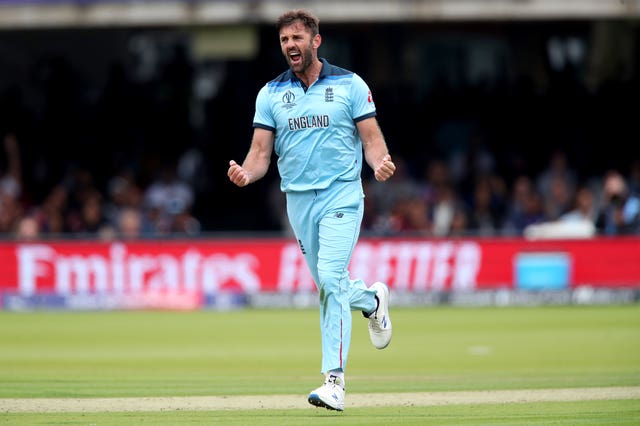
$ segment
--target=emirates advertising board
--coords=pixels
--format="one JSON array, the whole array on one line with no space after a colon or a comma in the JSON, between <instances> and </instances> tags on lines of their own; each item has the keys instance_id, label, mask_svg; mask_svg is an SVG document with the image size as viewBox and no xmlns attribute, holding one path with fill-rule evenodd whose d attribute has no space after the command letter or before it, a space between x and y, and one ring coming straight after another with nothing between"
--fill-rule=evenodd
<instances>
[{"instance_id":1,"label":"emirates advertising board","mask_svg":"<svg viewBox=\"0 0 640 426\"><path fill-rule=\"evenodd\" d=\"M45 308L54 309L175 309L228 308L249 305L261 295L292 296L307 295L314 300L316 289L297 244L289 239L210 239L119 242L74 241L20 243L0 242L0 307L9 310ZM580 288L640 290L640 238L530 241L520 239L362 239L356 247L350 266L351 275L370 283L379 280L388 283L394 293L410 298L428 294L470 294L491 291L523 291L528 293L570 290Z\"/></svg>"}]
</instances>

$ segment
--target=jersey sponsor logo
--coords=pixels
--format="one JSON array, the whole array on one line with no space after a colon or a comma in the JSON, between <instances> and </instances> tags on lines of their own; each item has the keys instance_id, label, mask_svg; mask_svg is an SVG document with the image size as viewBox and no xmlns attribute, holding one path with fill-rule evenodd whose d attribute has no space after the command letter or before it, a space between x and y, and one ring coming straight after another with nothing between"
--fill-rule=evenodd
<instances>
[{"instance_id":1,"label":"jersey sponsor logo","mask_svg":"<svg viewBox=\"0 0 640 426\"><path fill-rule=\"evenodd\" d=\"M288 120L289 130L294 131L305 129L314 128L328 128L330 124L329 115L310 115L309 116L305 116L290 118Z\"/></svg>"}]
</instances>

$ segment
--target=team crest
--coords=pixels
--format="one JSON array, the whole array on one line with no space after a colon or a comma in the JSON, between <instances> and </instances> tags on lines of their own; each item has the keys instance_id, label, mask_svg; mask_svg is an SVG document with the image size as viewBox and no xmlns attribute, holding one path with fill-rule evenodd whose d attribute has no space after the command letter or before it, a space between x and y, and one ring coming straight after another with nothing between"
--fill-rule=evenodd
<instances>
[{"instance_id":1,"label":"team crest","mask_svg":"<svg viewBox=\"0 0 640 426\"><path fill-rule=\"evenodd\" d=\"M325 89L325 102L333 102L334 100L334 95L333 88L329 87Z\"/></svg>"}]
</instances>

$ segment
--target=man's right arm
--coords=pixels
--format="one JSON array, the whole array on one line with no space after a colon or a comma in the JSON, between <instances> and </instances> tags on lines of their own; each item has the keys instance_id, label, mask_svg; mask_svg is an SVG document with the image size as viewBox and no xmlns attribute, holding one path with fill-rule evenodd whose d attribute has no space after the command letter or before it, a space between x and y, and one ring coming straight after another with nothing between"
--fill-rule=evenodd
<instances>
[{"instance_id":1,"label":"man's right arm","mask_svg":"<svg viewBox=\"0 0 640 426\"><path fill-rule=\"evenodd\" d=\"M238 186L242 187L261 179L267 172L269 167L274 145L274 134L272 131L256 127L254 132L250 149L241 167L233 159L229 163L228 176L231 181Z\"/></svg>"}]
</instances>

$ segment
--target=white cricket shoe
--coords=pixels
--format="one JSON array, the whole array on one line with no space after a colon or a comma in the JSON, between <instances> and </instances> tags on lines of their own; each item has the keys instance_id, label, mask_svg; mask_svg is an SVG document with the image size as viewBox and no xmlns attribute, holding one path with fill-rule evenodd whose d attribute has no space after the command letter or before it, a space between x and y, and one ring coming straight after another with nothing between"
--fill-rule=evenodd
<instances>
[{"instance_id":1,"label":"white cricket shoe","mask_svg":"<svg viewBox=\"0 0 640 426\"><path fill-rule=\"evenodd\" d=\"M376 282L369 288L376 289L376 297L378 301L378 305L376 310L368 315L369 322L368 327L371 341L377 349L384 349L389 345L392 335L392 326L389 314L389 289L387 285L381 282Z\"/></svg>"},{"instance_id":2,"label":"white cricket shoe","mask_svg":"<svg viewBox=\"0 0 640 426\"><path fill-rule=\"evenodd\" d=\"M308 399L309 403L315 406L326 408L331 410L344 411L345 390L340 382L339 378L333 375L329 375L326 379L323 385L314 390L309 394Z\"/></svg>"}]
</instances>

